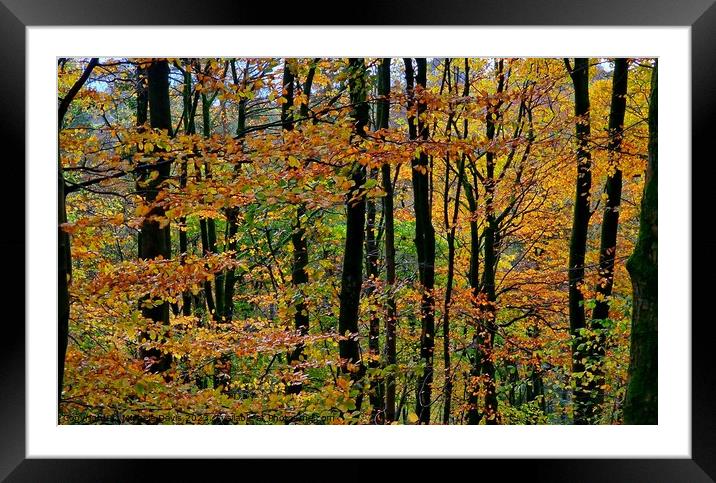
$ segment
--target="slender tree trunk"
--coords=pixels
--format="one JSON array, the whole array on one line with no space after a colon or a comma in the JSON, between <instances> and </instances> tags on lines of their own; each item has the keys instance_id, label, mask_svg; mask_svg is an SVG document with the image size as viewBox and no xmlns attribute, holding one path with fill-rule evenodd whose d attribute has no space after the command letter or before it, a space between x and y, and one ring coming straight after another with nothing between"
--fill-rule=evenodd
<instances>
[{"instance_id":1,"label":"slender tree trunk","mask_svg":"<svg viewBox=\"0 0 716 483\"><path fill-rule=\"evenodd\" d=\"M376 204L374 199L368 199L367 204L366 237L366 271L369 282L366 293L367 297L371 298L375 296L376 284L378 277L378 260L379 252L377 243L375 226L376 220ZM368 342L369 356L368 367L377 371L381 367L380 354L380 320L376 310L371 308L369 322L369 337ZM371 405L371 423L382 424L384 420L384 396L383 392L384 386L380 377L371 376L370 382L369 397ZM370 179L376 179L378 175L378 169L372 169Z\"/></svg>"},{"instance_id":2,"label":"slender tree trunk","mask_svg":"<svg viewBox=\"0 0 716 483\"><path fill-rule=\"evenodd\" d=\"M360 409L362 391L359 383L364 375L365 370L360 353L358 326L359 305L362 282L363 251L366 197L360 191L365 183L366 169L361 163L355 162L351 169L351 177L353 184L346 197L346 237L342 269L339 316L339 334L346 339L339 340L339 353L342 361L341 372L349 374L354 383L359 385L359 395L356 401L356 409ZM369 109L366 100L366 71L364 59L350 58L349 63L349 86L351 102L353 106L354 132L358 138L363 138L369 121Z\"/></svg>"},{"instance_id":3,"label":"slender tree trunk","mask_svg":"<svg viewBox=\"0 0 716 483\"><path fill-rule=\"evenodd\" d=\"M203 282L205 300L209 317L214 317L216 310L211 282L207 280ZM205 257L211 251L210 248L206 218L200 217L199 221L200 227L200 236L202 251L202 255ZM210 129L209 127L208 110L204 113L204 102L205 96L202 92L201 96L202 102L202 119L204 136L206 136ZM196 178L200 183L203 177L200 166L196 161L194 164Z\"/></svg>"},{"instance_id":4,"label":"slender tree trunk","mask_svg":"<svg viewBox=\"0 0 716 483\"><path fill-rule=\"evenodd\" d=\"M450 347L450 312L452 297L454 274L455 244L455 229L454 222L451 227L451 221L448 214L450 192L449 187L450 156L448 154L445 159L446 164L443 197L444 210L443 208L444 227L447 233L448 254L447 267L447 276L443 309L443 359L444 375L443 398L443 413L442 420L443 424L449 424L450 420L451 407L452 385ZM455 209L456 213L459 206L459 201L455 200ZM460 183L458 180L457 189L458 194L460 190Z\"/></svg>"},{"instance_id":5,"label":"slender tree trunk","mask_svg":"<svg viewBox=\"0 0 716 483\"><path fill-rule=\"evenodd\" d=\"M187 62L185 66L183 90L184 132L189 135L194 134L195 130L192 108L192 78L191 71L187 68L191 65ZM179 220L179 243L180 261L183 265L188 249L187 224L186 216L182 216ZM191 303L192 297L190 292L187 291L182 293L182 311L183 315L187 316L191 315ZM188 179L188 166L186 158L181 160L180 187L183 191L186 188Z\"/></svg>"},{"instance_id":6,"label":"slender tree trunk","mask_svg":"<svg viewBox=\"0 0 716 483\"><path fill-rule=\"evenodd\" d=\"M631 277L633 290L633 308L631 332L631 349L627 388L624 409L624 424L658 424L657 334L658 308L657 302L658 286L657 248L658 204L657 194L658 140L657 120L658 116L658 61L655 62L652 74L648 121L649 127L648 163L641 206L639 237L633 253L626 264Z\"/></svg>"},{"instance_id":7,"label":"slender tree trunk","mask_svg":"<svg viewBox=\"0 0 716 483\"><path fill-rule=\"evenodd\" d=\"M572 337L572 370L574 386L574 424L589 424L594 418L594 407L588 385L588 379L585 375L588 354L584 351L589 338L584 335L586 329L584 299L581 289L583 282L585 269L584 267L590 211L591 169L591 156L589 146L590 131L589 74L589 58L576 58L574 68L570 67L568 59L565 61L574 85L577 147L577 175L573 221L569 252L569 310L570 330Z\"/></svg>"},{"instance_id":8,"label":"slender tree trunk","mask_svg":"<svg viewBox=\"0 0 716 483\"><path fill-rule=\"evenodd\" d=\"M208 310L216 324L226 324L224 305L226 301L224 292L225 284L225 276L223 271L219 271L214 278L213 294L211 281L205 281L204 285ZM231 357L229 353L222 353L214 364L213 386L226 394L231 386ZM216 229L216 222L214 218L205 218L200 220L201 237L204 255L218 253ZM202 91L201 95L202 107L202 118L203 136L207 138L211 137L211 116L210 107L217 95L215 92L211 97ZM204 176L207 181L212 180L212 169L210 163L204 163ZM201 176L200 170L197 165L197 177ZM215 418L214 423L221 423Z\"/></svg>"},{"instance_id":9,"label":"slender tree trunk","mask_svg":"<svg viewBox=\"0 0 716 483\"><path fill-rule=\"evenodd\" d=\"M296 304L295 327L303 337L309 333L309 320L308 307L305 302L303 286L308 283L308 274L306 270L308 263L308 244L306 238L306 231L302 222L306 215L306 207L304 203L298 203L297 208L294 230L291 238L294 250L293 259L292 282L299 290L299 298ZM304 119L308 117L309 111L309 104L313 80L318 59L314 59L311 64L302 88L302 92L305 97L305 102L300 105L300 117ZM303 344L299 344L290 359L299 361L304 359ZM287 115L283 113L284 125L285 129L290 130L293 126ZM291 93L290 105L293 105L293 87ZM294 388L297 392L301 389L300 385ZM287 107L289 102L282 106Z\"/></svg>"},{"instance_id":10,"label":"slender tree trunk","mask_svg":"<svg viewBox=\"0 0 716 483\"><path fill-rule=\"evenodd\" d=\"M367 201L366 236L365 246L366 254L366 270L368 281L366 295L370 300L375 297L377 280L379 273L378 260L379 256L378 241L376 237L376 200L370 197ZM368 346L369 354L368 367L376 372L381 367L380 352L380 321L376 309L371 309L369 316L369 331ZM371 424L384 424L384 385L381 377L371 375L370 379L369 398L371 406ZM375 181L378 176L378 169L371 169L369 177ZM376 112L376 118L380 128L382 112ZM378 103L377 110L382 109Z\"/></svg>"},{"instance_id":11,"label":"slender tree trunk","mask_svg":"<svg viewBox=\"0 0 716 483\"><path fill-rule=\"evenodd\" d=\"M305 216L306 209L302 202L296 205L296 212L291 239L293 250L292 273L292 283L298 292L295 306L294 325L295 329L303 336L308 335L309 323L308 311L304 299L304 292L302 287L309 281L306 269L308 261L308 251L305 236L305 229L302 224L302 220ZM283 97L287 100L282 105L281 119L283 131L293 131L294 124L292 110L294 103L294 93L296 77L292 71L288 60L284 62L283 85ZM289 364L301 362L304 358L303 353L304 345L300 342L288 356L287 360ZM296 383L287 386L287 392L291 394L298 394L302 389L302 384Z\"/></svg>"},{"instance_id":12,"label":"slender tree trunk","mask_svg":"<svg viewBox=\"0 0 716 483\"><path fill-rule=\"evenodd\" d=\"M454 273L455 243L454 244L455 230L451 230L451 220L449 214L450 190L450 175L451 165L450 152L444 156L445 168L443 195L443 221L447 239L448 247L447 274L446 287L443 306L443 371L444 375L443 396L443 411L442 420L443 424L449 424L451 409L452 385L450 345L450 307L452 296ZM451 92L450 58L445 58L443 66L443 76L439 93L442 95L447 82L448 92ZM448 115L446 125L446 134L448 143L450 143L452 130L451 126L454 116L454 112L451 108ZM460 192L462 173L457 178L457 191ZM455 211L459 210L459 202L455 201ZM470 84L466 75L466 85ZM457 89L457 75L455 82ZM433 128L436 130L436 123Z\"/></svg>"},{"instance_id":13,"label":"slender tree trunk","mask_svg":"<svg viewBox=\"0 0 716 483\"><path fill-rule=\"evenodd\" d=\"M215 293L214 300L215 308L213 314L214 321L221 321L224 310L224 275L222 271L215 275L214 286ZM211 136L210 107L216 95L210 97L202 92L201 96L202 102L202 108L203 130L204 137L208 138ZM207 218L205 221L206 231L207 251L211 253L218 253L217 248L216 222L214 218ZM212 179L211 167L209 163L204 163L204 174L207 181ZM211 286L211 282L207 283Z\"/></svg>"},{"instance_id":14,"label":"slender tree trunk","mask_svg":"<svg viewBox=\"0 0 716 483\"><path fill-rule=\"evenodd\" d=\"M137 75L135 88L137 101L136 120L136 124L138 131L143 132L144 126L148 120L149 103L148 100L148 90L147 67L140 64L137 67ZM142 230L138 231L137 247L138 251L137 256L141 259L142 235Z\"/></svg>"},{"instance_id":15,"label":"slender tree trunk","mask_svg":"<svg viewBox=\"0 0 716 483\"><path fill-rule=\"evenodd\" d=\"M412 178L416 223L415 240L418 257L419 275L422 290L421 309L421 330L420 355L424 365L423 372L417 381L416 396L416 412L420 424L429 424L433 379L434 329L434 282L435 236L432 224L431 199L429 179L429 160L427 154L422 151L412 161ZM410 109L415 109L415 113L409 113L408 122L410 139L427 141L429 135L424 116L426 105L424 101L415 99L415 88L422 90L426 89L427 71L427 63L425 58L416 58L417 70L413 76L412 59L405 59L406 73L406 83L409 99Z\"/></svg>"},{"instance_id":16,"label":"slender tree trunk","mask_svg":"<svg viewBox=\"0 0 716 483\"><path fill-rule=\"evenodd\" d=\"M477 204L479 197L477 178L474 175L471 184L465 175L463 182L465 189L465 195L470 213L470 255L468 276L469 284L475 297L479 292L480 248L480 239L478 229L477 220L475 214L477 210ZM473 165L472 169L477 169Z\"/></svg>"},{"instance_id":17,"label":"slender tree trunk","mask_svg":"<svg viewBox=\"0 0 716 483\"><path fill-rule=\"evenodd\" d=\"M200 227L200 236L203 256L207 256L211 251L208 233L207 222L206 218L201 217L199 221ZM207 280L203 282L206 302L209 317L215 317L216 309L211 282ZM196 175L198 180L201 181L202 177L199 165L195 163Z\"/></svg>"},{"instance_id":18,"label":"slender tree trunk","mask_svg":"<svg viewBox=\"0 0 716 483\"><path fill-rule=\"evenodd\" d=\"M281 117L282 129L285 131L292 131L294 122L291 110L293 106L294 94L294 84L296 79L294 74L291 70L289 61L287 58L284 63L283 78L283 91L282 96L286 101L281 106Z\"/></svg>"},{"instance_id":19,"label":"slender tree trunk","mask_svg":"<svg viewBox=\"0 0 716 483\"><path fill-rule=\"evenodd\" d=\"M390 368L385 378L385 422L390 423L396 421L396 387L395 366L397 361L396 352L396 335L397 313L394 292L396 277L395 253L394 206L394 190L390 165L386 163L381 167L382 183L385 194L383 201L383 214L385 222L384 242L385 246L385 259L387 290L385 332L385 365ZM379 66L378 75L378 93L380 97L378 103L377 129L387 129L389 125L390 99L390 58L383 58Z\"/></svg>"},{"instance_id":20,"label":"slender tree trunk","mask_svg":"<svg viewBox=\"0 0 716 483\"><path fill-rule=\"evenodd\" d=\"M484 264L482 286L482 295L480 299L481 319L478 349L481 368L481 372L485 379L485 393L484 410L487 424L495 424L499 422L495 384L496 372L492 354L496 332L496 289L495 285L498 242L498 222L495 214L494 201L496 185L495 172L496 154L488 149L486 155L485 198L486 226L484 232ZM499 99L488 107L486 117L486 134L489 144L495 139L498 124L501 117L499 109L502 103L500 96L504 90L505 81L503 64L504 60L500 59L496 63L498 79L497 94Z\"/></svg>"},{"instance_id":21,"label":"slender tree trunk","mask_svg":"<svg viewBox=\"0 0 716 483\"><path fill-rule=\"evenodd\" d=\"M59 278L58 289L58 402L60 401L63 387L65 358L68 344L70 308L69 287L72 271L71 246L69 234L59 227L58 232L58 274ZM65 182L60 163L58 175L58 224L60 225L67 222L65 198Z\"/></svg>"},{"instance_id":22,"label":"slender tree trunk","mask_svg":"<svg viewBox=\"0 0 716 483\"><path fill-rule=\"evenodd\" d=\"M445 380L443 392L443 424L450 424L452 393L453 388L450 346L450 309L454 279L455 245L456 232L465 167L466 155L463 153L459 162L455 196L451 220L448 215L449 195L449 155L446 160L444 199L444 222L447 233L448 251L448 269L443 314L443 342L444 376ZM465 82L462 95L465 97L469 96L470 88L468 59L465 59ZM463 122L463 138L467 137L468 122L466 118ZM452 113L448 120L447 132L450 133L452 117ZM450 63L446 62L446 69L450 68ZM457 91L457 77L455 86Z\"/></svg>"},{"instance_id":23,"label":"slender tree trunk","mask_svg":"<svg viewBox=\"0 0 716 483\"><path fill-rule=\"evenodd\" d=\"M458 176L453 211L451 221L447 216L447 202L446 200L445 216L446 228L448 231L447 237L448 249L448 267L444 305L443 312L443 338L444 372L445 382L443 393L444 397L443 414L443 424L449 424L450 420L452 391L452 377L450 347L450 308L452 297L454 278L455 247L456 229L458 218L461 188L462 184L461 180L464 174L465 158L463 154L458 167ZM449 191L446 184L445 197L449 196ZM445 162L450 162L448 158Z\"/></svg>"},{"instance_id":24,"label":"slender tree trunk","mask_svg":"<svg viewBox=\"0 0 716 483\"><path fill-rule=\"evenodd\" d=\"M236 272L234 268L229 268L226 273L224 293L225 300L223 317L225 321L229 322L233 319L234 305L233 297L237 278ZM237 248L238 220L239 213L238 208L232 207L226 211L227 222L228 226L228 236L227 249L235 253ZM242 97L238 105L238 115L236 136L239 141L243 141L245 136L246 122L246 98ZM231 66L235 85L239 83L235 67L235 63L233 60ZM247 84L248 70L247 64L243 75L242 88L246 88ZM236 174L240 172L241 165L237 163L234 168Z\"/></svg>"},{"instance_id":25,"label":"slender tree trunk","mask_svg":"<svg viewBox=\"0 0 716 483\"><path fill-rule=\"evenodd\" d=\"M306 213L306 207L304 203L298 203L296 209L296 216L291 239L293 250L292 283L298 290L298 299L295 306L294 327L303 337L309 334L309 320L308 307L304 299L305 295L303 287L308 281L308 274L306 270L308 263L308 247L305 228L302 223ZM293 83L298 81L288 68L288 63L284 65L284 86L287 90L287 102L282 105L282 123L284 130L289 131L293 129L293 122L288 110L294 103L293 93L294 89ZM306 101L300 105L300 118L307 118L309 113L309 104L312 85L318 59L314 59L310 65L308 73L303 85L302 90ZM288 363L295 361L299 363L305 359L303 343L299 343L292 353L288 354ZM302 384L291 384L286 390L290 393L299 393L302 389Z\"/></svg>"},{"instance_id":26,"label":"slender tree trunk","mask_svg":"<svg viewBox=\"0 0 716 483\"><path fill-rule=\"evenodd\" d=\"M477 168L472 163L471 168L473 172L471 183L464 177L463 181L465 189L465 195L470 213L470 261L468 277L474 304L477 300L480 292L479 271L480 241L475 213L477 209L478 191L478 180L474 173ZM469 379L467 383L467 402L468 406L467 415L467 425L476 425L480 422L482 415L478 407L478 398L480 369L480 361L478 347L479 341L477 331L473 336L472 345L474 349L474 355L470 360L470 366Z\"/></svg>"},{"instance_id":27,"label":"slender tree trunk","mask_svg":"<svg viewBox=\"0 0 716 483\"><path fill-rule=\"evenodd\" d=\"M624 58L615 59L609 122L609 171L606 183L607 199L605 205L601 230L599 272L599 280L596 287L596 304L592 314L591 329L594 333L594 340L591 347L592 353L590 358L594 365L594 377L590 382L590 390L594 395L595 415L599 414L604 401L604 389L605 379L603 365L606 337L604 322L609 316L609 298L611 297L614 279L614 270L622 186L622 173L619 161L626 105L628 69L628 60Z\"/></svg>"},{"instance_id":28,"label":"slender tree trunk","mask_svg":"<svg viewBox=\"0 0 716 483\"><path fill-rule=\"evenodd\" d=\"M465 196L470 214L469 224L470 228L470 252L468 280L474 305L476 304L480 291L479 273L480 261L480 240L476 215L479 196L479 188L476 163L472 159L470 164L471 180L466 176L463 177ZM474 355L468 357L470 364L469 378L466 383L467 397L467 425L476 425L480 422L482 414L478 407L479 378L481 369L478 347L478 335L476 330L472 340ZM464 129L464 138L467 134L467 129Z\"/></svg>"},{"instance_id":29,"label":"slender tree trunk","mask_svg":"<svg viewBox=\"0 0 716 483\"><path fill-rule=\"evenodd\" d=\"M61 160L58 150L58 405L61 400L64 378L64 368L69 335L70 302L69 295L69 288L72 272L71 243L69 234L59 226L67 222L67 216L65 198L65 182ZM58 134L62 129L65 115L72 101L89 77L93 69L98 63L98 58L92 58L81 75L59 104L58 111Z\"/></svg>"},{"instance_id":30,"label":"slender tree trunk","mask_svg":"<svg viewBox=\"0 0 716 483\"><path fill-rule=\"evenodd\" d=\"M223 320L229 322L233 319L234 311L234 294L236 282L238 277L234 268L229 268L226 273L224 295L225 298ZM236 258L237 241L236 238L238 234L238 212L237 208L230 208L227 212L228 236L227 250L235 253L234 258Z\"/></svg>"},{"instance_id":31,"label":"slender tree trunk","mask_svg":"<svg viewBox=\"0 0 716 483\"><path fill-rule=\"evenodd\" d=\"M544 383L543 381L541 367L531 367L529 375L529 383L526 395L526 401L529 402L533 401L539 398L538 405L542 412L546 414L546 401L544 395ZM538 325L535 325L527 329L527 336L533 339L538 339L540 335L540 330Z\"/></svg>"},{"instance_id":32,"label":"slender tree trunk","mask_svg":"<svg viewBox=\"0 0 716 483\"><path fill-rule=\"evenodd\" d=\"M151 128L166 131L171 135L171 120L169 90L169 68L167 60L154 60L147 69L149 113ZM169 235L168 237L169 226L161 227L158 221L150 219L149 216L164 217L164 209L160 206L153 206L142 224L139 250L140 258L149 260L161 257L167 260L170 256ZM170 176L170 163L163 163L155 167L150 166L139 171L137 191L150 206L155 201L162 184ZM141 303L143 316L153 321L168 325L169 321L169 303L145 298ZM152 372L163 372L171 366L171 355L162 353L156 348L139 351L146 369ZM146 334L141 338L146 339Z\"/></svg>"}]
</instances>

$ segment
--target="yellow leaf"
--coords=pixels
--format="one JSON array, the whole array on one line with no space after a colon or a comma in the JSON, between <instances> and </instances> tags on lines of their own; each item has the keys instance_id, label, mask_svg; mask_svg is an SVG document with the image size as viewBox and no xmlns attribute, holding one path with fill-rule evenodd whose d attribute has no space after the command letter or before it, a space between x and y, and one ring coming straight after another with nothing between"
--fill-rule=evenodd
<instances>
[{"instance_id":1,"label":"yellow leaf","mask_svg":"<svg viewBox=\"0 0 716 483\"><path fill-rule=\"evenodd\" d=\"M140 217L146 215L149 211L149 207L145 205L138 205L136 208L135 212L135 216Z\"/></svg>"}]
</instances>

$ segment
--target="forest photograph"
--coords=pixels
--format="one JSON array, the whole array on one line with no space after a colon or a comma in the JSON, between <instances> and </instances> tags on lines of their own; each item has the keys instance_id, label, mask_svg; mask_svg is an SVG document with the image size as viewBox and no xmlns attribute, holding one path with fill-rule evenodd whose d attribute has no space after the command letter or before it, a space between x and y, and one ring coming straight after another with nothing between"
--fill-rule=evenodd
<instances>
[{"instance_id":1,"label":"forest photograph","mask_svg":"<svg viewBox=\"0 0 716 483\"><path fill-rule=\"evenodd\" d=\"M75 425L658 425L657 348L658 58L188 58L57 58L58 146L58 424Z\"/></svg>"}]
</instances>

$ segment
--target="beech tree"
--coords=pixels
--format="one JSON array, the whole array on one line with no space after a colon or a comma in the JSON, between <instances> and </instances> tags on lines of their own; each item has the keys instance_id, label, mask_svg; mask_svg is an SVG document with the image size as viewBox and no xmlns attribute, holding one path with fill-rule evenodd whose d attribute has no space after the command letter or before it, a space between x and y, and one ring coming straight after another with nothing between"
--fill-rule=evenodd
<instances>
[{"instance_id":1,"label":"beech tree","mask_svg":"<svg viewBox=\"0 0 716 483\"><path fill-rule=\"evenodd\" d=\"M366 166L358 159L354 159L349 168L351 188L346 196L346 233L340 296L340 308L338 324L339 334L343 337L339 343L339 351L342 362L342 372L350 374L353 381L360 381L364 374L365 368L360 354L358 324L360 293L362 282L363 249L365 214L365 195L363 188L366 176ZM360 151L360 140L365 137L365 130L369 121L369 109L366 99L367 91L365 66L364 59L350 58L348 69L348 80L350 88L350 99L352 107L353 131L352 142L356 156ZM356 408L360 410L360 396L356 402Z\"/></svg>"},{"instance_id":2,"label":"beech tree","mask_svg":"<svg viewBox=\"0 0 716 483\"><path fill-rule=\"evenodd\" d=\"M572 373L574 381L574 424L588 424L596 415L596 403L586 372L593 369L588 366L588 356L587 345L592 343L586 333L586 324L584 298L581 289L584 280L587 237L590 215L590 200L592 177L592 164L589 144L591 131L590 118L589 85L589 59L578 58L574 60L574 68L566 58L565 64L573 83L575 104L574 112L576 121L576 154L577 176L574 203L574 212L569 254L569 305L570 331L573 337L572 348Z\"/></svg>"},{"instance_id":3,"label":"beech tree","mask_svg":"<svg viewBox=\"0 0 716 483\"><path fill-rule=\"evenodd\" d=\"M609 317L609 299L612 293L614 278L614 267L617 249L617 240L622 184L622 173L619 161L624 128L626 104L628 69L628 60L624 58L615 59L614 66L608 132L608 146L609 162L607 180L605 186L606 198L601 228L599 259L599 279L596 286L596 296L595 305L592 315L591 330L595 331L593 345L590 351L594 366L594 376L589 385L597 407L594 412L596 417L604 400L604 377L602 365L605 354L605 330L604 321Z\"/></svg>"},{"instance_id":4,"label":"beech tree","mask_svg":"<svg viewBox=\"0 0 716 483\"><path fill-rule=\"evenodd\" d=\"M657 194L658 176L658 60L655 59L651 80L648 121L649 132L648 145L648 161L641 207L639 237L633 253L627 263L633 287L634 307L632 316L629 376L624 412L624 423L629 424L658 424L658 372L657 345L658 309L657 303L658 285L657 249L658 245L658 199Z\"/></svg>"},{"instance_id":5,"label":"beech tree","mask_svg":"<svg viewBox=\"0 0 716 483\"><path fill-rule=\"evenodd\" d=\"M450 165L451 159L449 153L445 158L446 165L443 196L443 219L447 236L448 253L447 260L447 273L443 312L443 360L444 364L443 415L442 421L444 425L450 423L452 396L453 380L450 340L450 311L455 273L456 233L459 213L461 194L465 172L466 154L462 153L459 160L455 182L455 190L452 213L449 213L450 189ZM453 82L450 70L451 64L451 59L445 59L443 78L449 92L452 88L453 83L458 90L457 74ZM470 73L468 60L464 60L464 83L462 93L463 97L468 97L470 92ZM452 137L452 125L456 114L451 108L446 125L448 140ZM462 139L466 138L468 133L468 120L464 119L463 124Z\"/></svg>"},{"instance_id":6,"label":"beech tree","mask_svg":"<svg viewBox=\"0 0 716 483\"><path fill-rule=\"evenodd\" d=\"M423 360L424 368L417 380L416 410L420 423L429 424L433 381L433 364L435 328L434 323L434 296L432 292L434 287L435 237L432 220L428 157L427 153L420 149L420 153L411 160L414 206L416 223L415 228L415 240L418 262L418 269L422 292L421 299L421 324L420 355ZM426 87L427 61L423 58L416 58L417 71L413 72L412 59L405 59L406 87L409 98L408 111L408 130L410 139L427 141L429 136L427 124L425 120L425 102L420 99L414 100L415 90L423 91Z\"/></svg>"},{"instance_id":7,"label":"beech tree","mask_svg":"<svg viewBox=\"0 0 716 483\"><path fill-rule=\"evenodd\" d=\"M66 186L61 158L58 154L58 405L62 395L65 360L68 342L70 310L69 287L72 271L72 262L70 240L69 234L59 226L67 222L66 195ZM92 58L80 76L60 102L58 108L58 131L62 130L65 116L70 105L74 98L89 78L92 71L98 64L99 58Z\"/></svg>"},{"instance_id":8,"label":"beech tree","mask_svg":"<svg viewBox=\"0 0 716 483\"><path fill-rule=\"evenodd\" d=\"M137 191L149 206L149 210L139 232L138 246L140 258L148 260L157 258L170 259L170 227L157 219L164 216L164 209L157 205L152 206L159 193L160 185L169 178L171 158L159 156L155 163L141 168L137 174ZM169 94L169 66L167 60L151 61L147 69L147 99L149 110L150 128L166 131L171 135L171 118ZM169 306L167 302L148 297L141 300L142 315L152 321L165 325L169 325ZM171 363L171 355L153 348L148 350L140 349L140 356L148 369L154 372L161 372L167 370ZM142 146L144 151L152 151L153 147Z\"/></svg>"}]
</instances>

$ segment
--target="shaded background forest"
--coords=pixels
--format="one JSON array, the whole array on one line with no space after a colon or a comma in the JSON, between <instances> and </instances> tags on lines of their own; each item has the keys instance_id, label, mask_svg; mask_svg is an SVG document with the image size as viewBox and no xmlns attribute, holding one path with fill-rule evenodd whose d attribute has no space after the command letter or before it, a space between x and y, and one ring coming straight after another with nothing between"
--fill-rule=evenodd
<instances>
[{"instance_id":1,"label":"shaded background forest","mask_svg":"<svg viewBox=\"0 0 716 483\"><path fill-rule=\"evenodd\" d=\"M142 59L104 58L58 60L59 120L59 371L60 423L209 423L656 424L656 220L657 68L654 59Z\"/></svg>"}]
</instances>

